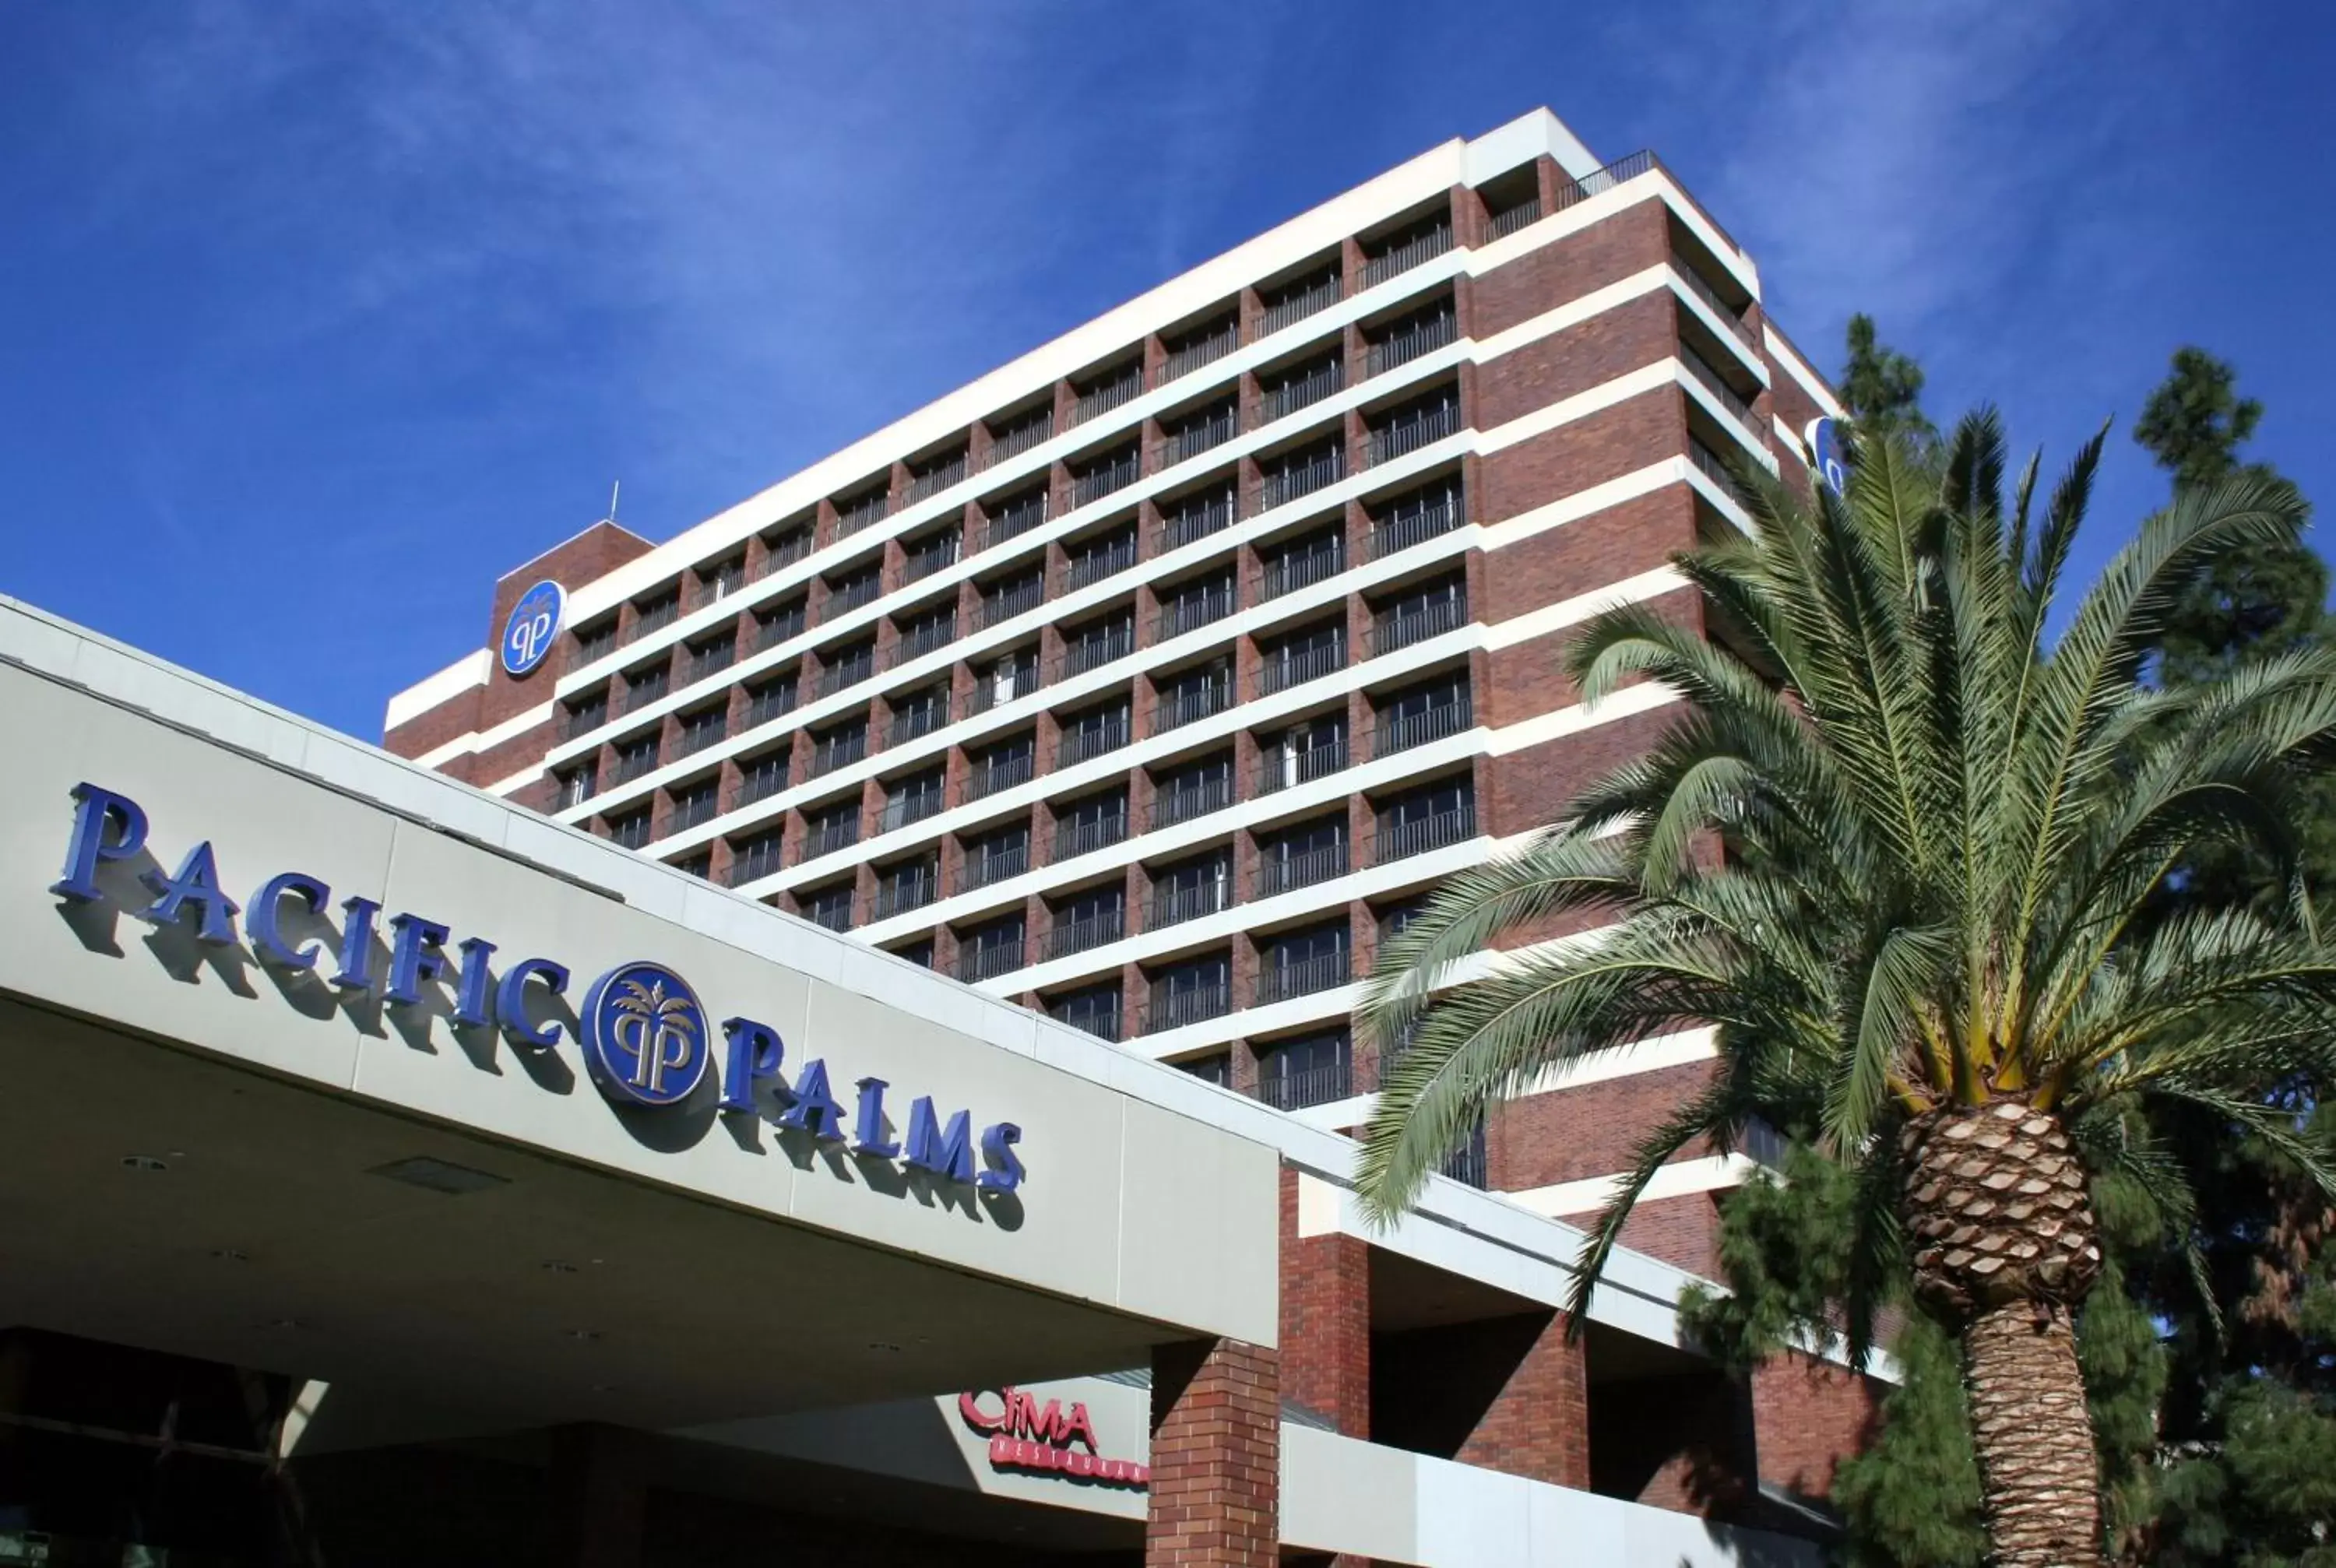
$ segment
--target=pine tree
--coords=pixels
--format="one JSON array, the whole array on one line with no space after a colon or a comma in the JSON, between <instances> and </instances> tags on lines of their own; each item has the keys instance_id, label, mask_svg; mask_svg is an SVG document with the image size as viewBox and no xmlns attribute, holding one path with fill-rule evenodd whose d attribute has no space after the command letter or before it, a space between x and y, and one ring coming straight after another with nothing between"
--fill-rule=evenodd
<instances>
[{"instance_id":1,"label":"pine tree","mask_svg":"<svg viewBox=\"0 0 2336 1568\"><path fill-rule=\"evenodd\" d=\"M1879 343L1874 318L1862 313L1851 317L1846 331L1847 359L1840 378L1843 402L1861 434L1871 437L1897 433L1934 441L1938 433L1919 405L1926 376L1918 363L1910 356Z\"/></svg>"}]
</instances>

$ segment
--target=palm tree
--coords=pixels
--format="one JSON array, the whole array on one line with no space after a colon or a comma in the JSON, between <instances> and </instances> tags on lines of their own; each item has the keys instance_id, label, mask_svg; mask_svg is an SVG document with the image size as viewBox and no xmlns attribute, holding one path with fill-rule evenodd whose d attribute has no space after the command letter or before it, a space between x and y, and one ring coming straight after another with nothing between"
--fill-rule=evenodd
<instances>
[{"instance_id":1,"label":"palm tree","mask_svg":"<svg viewBox=\"0 0 2336 1568\"><path fill-rule=\"evenodd\" d=\"M2102 442L2093 438L2033 521L2034 460L2005 499L2001 429L1990 413L1970 417L1933 457L1893 439L1867 442L1845 498L1806 501L1760 473L1743 482L1755 532L1679 557L1677 568L1701 590L1712 638L1640 607L1594 618L1567 652L1569 673L1589 703L1639 677L1663 682L1681 697L1680 714L1651 753L1591 788L1525 850L1455 878L1382 954L1365 992L1365 1030L1394 1051L1358 1165L1365 1204L1390 1221L1489 1105L1574 1057L1704 1024L1716 1027L1717 1065L1708 1086L1648 1135L1583 1250L1570 1302L1576 1326L1632 1203L1661 1165L1693 1144L1728 1151L1757 1118L1811 1141L1854 1176L1856 1245L1838 1326L1862 1366L1878 1308L1907 1293L1960 1338L1997 1563L2082 1564L2101 1560L2097 1468L2072 1323L2100 1268L2091 1182L2112 1171L2134 1178L2178 1231L2190 1205L2185 1175L2146 1132L2152 1101L2184 1101L2262 1135L2335 1194L2336 1174L2262 1090L2286 1073L2336 1068L2336 964L2320 944L2292 847L2300 782L2336 759L2336 658L2307 652L2267 662L2209 690L2158 691L2142 682L2147 637L2180 582L2225 551L2296 535L2302 503L2284 483L2240 479L2186 495L2121 550L2049 645L2046 618L2086 508ZM2286 871L2286 908L2156 914L2152 898L2192 844L2247 840ZM1561 920L1606 923L1582 938L1515 947ZM1504 945L1517 949L1463 977L1464 959Z\"/></svg>"}]
</instances>

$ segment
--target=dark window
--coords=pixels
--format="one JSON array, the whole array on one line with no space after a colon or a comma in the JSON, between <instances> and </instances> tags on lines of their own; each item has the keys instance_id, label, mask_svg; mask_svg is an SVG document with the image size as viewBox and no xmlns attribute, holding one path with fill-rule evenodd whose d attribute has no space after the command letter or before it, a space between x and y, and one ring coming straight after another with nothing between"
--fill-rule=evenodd
<instances>
[{"instance_id":1,"label":"dark window","mask_svg":"<svg viewBox=\"0 0 2336 1568\"><path fill-rule=\"evenodd\" d=\"M1348 868L1347 824L1343 815L1290 828L1264 838L1260 842L1259 893L1262 897L1316 884L1346 873Z\"/></svg>"},{"instance_id":2,"label":"dark window","mask_svg":"<svg viewBox=\"0 0 2336 1568\"><path fill-rule=\"evenodd\" d=\"M1120 700L1065 717L1062 726L1059 765L1068 767L1127 745L1132 734L1129 704L1124 696Z\"/></svg>"},{"instance_id":3,"label":"dark window","mask_svg":"<svg viewBox=\"0 0 2336 1568\"><path fill-rule=\"evenodd\" d=\"M1336 575L1345 568L1344 532L1336 526L1317 531L1264 551L1260 596L1270 599Z\"/></svg>"},{"instance_id":4,"label":"dark window","mask_svg":"<svg viewBox=\"0 0 2336 1568\"><path fill-rule=\"evenodd\" d=\"M1152 876L1152 895L1147 915L1147 929L1158 929L1216 912L1229 905L1230 858L1226 852L1219 852L1155 869Z\"/></svg>"},{"instance_id":5,"label":"dark window","mask_svg":"<svg viewBox=\"0 0 2336 1568\"><path fill-rule=\"evenodd\" d=\"M616 749L616 783L622 784L637 779L654 770L659 763L660 735L654 730L618 744Z\"/></svg>"},{"instance_id":6,"label":"dark window","mask_svg":"<svg viewBox=\"0 0 2336 1568\"><path fill-rule=\"evenodd\" d=\"M1377 711L1374 755L1382 755L1415 747L1460 733L1473 723L1470 688L1465 672L1456 672L1382 700Z\"/></svg>"},{"instance_id":7,"label":"dark window","mask_svg":"<svg viewBox=\"0 0 2336 1568\"><path fill-rule=\"evenodd\" d=\"M608 703L605 688L592 696L570 704L566 710L563 735L572 738L605 725L608 716Z\"/></svg>"},{"instance_id":8,"label":"dark window","mask_svg":"<svg viewBox=\"0 0 2336 1568\"><path fill-rule=\"evenodd\" d=\"M1231 1059L1229 1052L1220 1052L1181 1060L1172 1064L1181 1070L1209 1083L1229 1087L1231 1081Z\"/></svg>"},{"instance_id":9,"label":"dark window","mask_svg":"<svg viewBox=\"0 0 2336 1568\"><path fill-rule=\"evenodd\" d=\"M1156 733L1167 731L1222 711L1231 706L1231 677L1230 665L1221 661L1180 673L1159 685L1153 727Z\"/></svg>"},{"instance_id":10,"label":"dark window","mask_svg":"<svg viewBox=\"0 0 2336 1568\"><path fill-rule=\"evenodd\" d=\"M942 808L945 778L943 767L938 766L891 783L879 831L892 831L938 814Z\"/></svg>"},{"instance_id":11,"label":"dark window","mask_svg":"<svg viewBox=\"0 0 2336 1568\"><path fill-rule=\"evenodd\" d=\"M784 834L782 830L774 828L743 840L734 840L729 881L735 887L774 873L781 868Z\"/></svg>"},{"instance_id":12,"label":"dark window","mask_svg":"<svg viewBox=\"0 0 2336 1568\"><path fill-rule=\"evenodd\" d=\"M1027 943L1024 918L1016 914L973 930L961 938L958 969L959 979L970 982L991 979L1024 966Z\"/></svg>"},{"instance_id":13,"label":"dark window","mask_svg":"<svg viewBox=\"0 0 2336 1568\"><path fill-rule=\"evenodd\" d=\"M739 804L744 804L763 799L784 788L788 783L789 757L785 752L774 752L747 760L743 765Z\"/></svg>"},{"instance_id":14,"label":"dark window","mask_svg":"<svg viewBox=\"0 0 2336 1568\"><path fill-rule=\"evenodd\" d=\"M1289 634L1261 648L1262 661L1260 672L1260 690L1268 695L1334 674L1346 663L1346 639L1344 624L1333 622Z\"/></svg>"},{"instance_id":15,"label":"dark window","mask_svg":"<svg viewBox=\"0 0 2336 1568\"><path fill-rule=\"evenodd\" d=\"M677 755L686 756L714 745L725 737L727 724L726 706L712 706L686 715L682 719Z\"/></svg>"},{"instance_id":16,"label":"dark window","mask_svg":"<svg viewBox=\"0 0 2336 1568\"><path fill-rule=\"evenodd\" d=\"M1228 755L1199 762L1160 775L1156 783L1152 827L1158 829L1229 806L1232 803L1231 758Z\"/></svg>"},{"instance_id":17,"label":"dark window","mask_svg":"<svg viewBox=\"0 0 2336 1568\"><path fill-rule=\"evenodd\" d=\"M1079 893L1055 907L1046 940L1046 957L1055 959L1083 951L1119 940L1124 933L1124 890L1115 885Z\"/></svg>"},{"instance_id":18,"label":"dark window","mask_svg":"<svg viewBox=\"0 0 2336 1568\"><path fill-rule=\"evenodd\" d=\"M808 862L847 849L857 843L860 833L861 807L857 802L847 802L805 815L806 832L801 860Z\"/></svg>"},{"instance_id":19,"label":"dark window","mask_svg":"<svg viewBox=\"0 0 2336 1568\"><path fill-rule=\"evenodd\" d=\"M1066 577L1067 588L1074 591L1133 567L1137 561L1137 535L1133 524L1084 542L1070 549Z\"/></svg>"},{"instance_id":20,"label":"dark window","mask_svg":"<svg viewBox=\"0 0 2336 1568\"><path fill-rule=\"evenodd\" d=\"M1280 937L1263 950L1257 989L1257 1003L1264 1005L1344 986L1351 978L1348 930L1343 922Z\"/></svg>"},{"instance_id":21,"label":"dark window","mask_svg":"<svg viewBox=\"0 0 2336 1568\"><path fill-rule=\"evenodd\" d=\"M1323 717L1299 723L1266 742L1261 748L1260 794L1269 794L1338 772L1348 765L1347 726L1343 717Z\"/></svg>"},{"instance_id":22,"label":"dark window","mask_svg":"<svg viewBox=\"0 0 2336 1568\"><path fill-rule=\"evenodd\" d=\"M804 917L829 930L841 932L851 929L853 923L854 890L850 882L844 882L806 892L799 898Z\"/></svg>"},{"instance_id":23,"label":"dark window","mask_svg":"<svg viewBox=\"0 0 2336 1568\"><path fill-rule=\"evenodd\" d=\"M807 625L807 599L799 598L788 604L758 613L756 617L756 647L758 650L768 649L803 632Z\"/></svg>"},{"instance_id":24,"label":"dark window","mask_svg":"<svg viewBox=\"0 0 2336 1568\"><path fill-rule=\"evenodd\" d=\"M596 789L596 765L588 760L559 775L559 804L561 809L573 808L590 799Z\"/></svg>"},{"instance_id":25,"label":"dark window","mask_svg":"<svg viewBox=\"0 0 2336 1568\"><path fill-rule=\"evenodd\" d=\"M1030 833L1027 823L1016 824L967 842L964 871L967 888L982 888L1023 873L1029 869Z\"/></svg>"},{"instance_id":26,"label":"dark window","mask_svg":"<svg viewBox=\"0 0 2336 1568\"><path fill-rule=\"evenodd\" d=\"M765 541L768 553L764 571L774 570L805 558L811 551L813 541L813 530L806 524L767 536Z\"/></svg>"},{"instance_id":27,"label":"dark window","mask_svg":"<svg viewBox=\"0 0 2336 1568\"><path fill-rule=\"evenodd\" d=\"M816 777L864 759L868 753L868 724L863 717L846 722L814 735L810 776Z\"/></svg>"},{"instance_id":28,"label":"dark window","mask_svg":"<svg viewBox=\"0 0 2336 1568\"><path fill-rule=\"evenodd\" d=\"M939 882L938 864L933 858L928 857L880 870L874 918L881 920L930 904L937 897Z\"/></svg>"},{"instance_id":29,"label":"dark window","mask_svg":"<svg viewBox=\"0 0 2336 1568\"><path fill-rule=\"evenodd\" d=\"M645 808L608 820L609 838L623 848L636 850L644 849L650 841L651 816L649 811Z\"/></svg>"},{"instance_id":30,"label":"dark window","mask_svg":"<svg viewBox=\"0 0 2336 1568\"><path fill-rule=\"evenodd\" d=\"M655 599L637 604L637 616L632 635L638 638L662 628L676 619L680 609L680 595L677 586Z\"/></svg>"},{"instance_id":31,"label":"dark window","mask_svg":"<svg viewBox=\"0 0 2336 1568\"><path fill-rule=\"evenodd\" d=\"M1035 738L1026 734L995 745L973 758L968 783L968 798L979 799L1031 780L1035 772Z\"/></svg>"},{"instance_id":32,"label":"dark window","mask_svg":"<svg viewBox=\"0 0 2336 1568\"><path fill-rule=\"evenodd\" d=\"M1219 1017L1231 1009L1231 968L1229 956L1220 953L1163 969L1153 977L1146 1032L1162 1032Z\"/></svg>"},{"instance_id":33,"label":"dark window","mask_svg":"<svg viewBox=\"0 0 2336 1568\"><path fill-rule=\"evenodd\" d=\"M576 667L579 668L612 652L618 643L618 625L613 618L591 627L579 629L576 634Z\"/></svg>"},{"instance_id":34,"label":"dark window","mask_svg":"<svg viewBox=\"0 0 2336 1568\"><path fill-rule=\"evenodd\" d=\"M1028 531L1046 522L1049 509L1049 492L1044 485L984 503L987 519L982 538L986 546L993 546Z\"/></svg>"},{"instance_id":35,"label":"dark window","mask_svg":"<svg viewBox=\"0 0 2336 1568\"><path fill-rule=\"evenodd\" d=\"M709 778L674 793L668 831L674 833L686 831L709 821L715 815L718 797L718 780Z\"/></svg>"},{"instance_id":36,"label":"dark window","mask_svg":"<svg viewBox=\"0 0 2336 1568\"><path fill-rule=\"evenodd\" d=\"M1456 843L1475 834L1472 781L1463 777L1416 789L1381 804L1377 813L1376 861L1380 863Z\"/></svg>"},{"instance_id":37,"label":"dark window","mask_svg":"<svg viewBox=\"0 0 2336 1568\"><path fill-rule=\"evenodd\" d=\"M653 667L627 673L627 711L634 711L664 696L669 687L669 673L667 665L661 663Z\"/></svg>"},{"instance_id":38,"label":"dark window","mask_svg":"<svg viewBox=\"0 0 2336 1568\"><path fill-rule=\"evenodd\" d=\"M1106 1040L1116 1041L1123 1037L1122 993L1116 982L1085 989L1048 998L1045 1006L1049 1017Z\"/></svg>"},{"instance_id":39,"label":"dark window","mask_svg":"<svg viewBox=\"0 0 2336 1568\"><path fill-rule=\"evenodd\" d=\"M1128 809L1126 792L1123 789L1090 796L1057 808L1057 833L1054 860L1062 861L1122 842L1127 834Z\"/></svg>"},{"instance_id":40,"label":"dark window","mask_svg":"<svg viewBox=\"0 0 2336 1568\"><path fill-rule=\"evenodd\" d=\"M1342 1029L1286 1040L1260 1051L1259 1060L1260 1098L1281 1110L1293 1110L1342 1099L1351 1094L1351 1055L1348 1032Z\"/></svg>"}]
</instances>

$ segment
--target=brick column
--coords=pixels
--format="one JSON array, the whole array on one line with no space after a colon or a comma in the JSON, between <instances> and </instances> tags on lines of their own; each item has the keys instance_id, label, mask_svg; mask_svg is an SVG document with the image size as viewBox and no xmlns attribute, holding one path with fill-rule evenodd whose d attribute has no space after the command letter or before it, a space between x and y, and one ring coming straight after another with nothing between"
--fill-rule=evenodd
<instances>
[{"instance_id":1,"label":"brick column","mask_svg":"<svg viewBox=\"0 0 2336 1568\"><path fill-rule=\"evenodd\" d=\"M1299 1173L1285 1166L1280 1174L1280 1234L1281 1281L1280 1318L1283 1386L1288 1397L1313 1414L1332 1421L1341 1436L1369 1437L1370 1375L1368 1244L1344 1233L1300 1238L1298 1226Z\"/></svg>"},{"instance_id":2,"label":"brick column","mask_svg":"<svg viewBox=\"0 0 2336 1568\"><path fill-rule=\"evenodd\" d=\"M1552 1311L1456 1457L1463 1462L1562 1486L1586 1490L1590 1485L1586 1375L1582 1344L1566 1342L1566 1314Z\"/></svg>"},{"instance_id":3,"label":"brick column","mask_svg":"<svg viewBox=\"0 0 2336 1568\"><path fill-rule=\"evenodd\" d=\"M1279 1368L1275 1350L1220 1339L1157 1347L1153 1355L1151 1474L1144 1563L1147 1568L1271 1568L1279 1563Z\"/></svg>"}]
</instances>

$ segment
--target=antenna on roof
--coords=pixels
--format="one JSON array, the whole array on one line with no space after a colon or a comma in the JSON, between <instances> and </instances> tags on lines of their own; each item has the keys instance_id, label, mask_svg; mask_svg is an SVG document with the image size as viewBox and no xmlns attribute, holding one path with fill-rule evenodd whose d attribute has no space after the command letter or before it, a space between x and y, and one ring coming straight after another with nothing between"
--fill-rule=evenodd
<instances>
[{"instance_id":1,"label":"antenna on roof","mask_svg":"<svg viewBox=\"0 0 2336 1568\"><path fill-rule=\"evenodd\" d=\"M612 481L611 497L607 515L607 521L612 523L617 522L620 491L620 481Z\"/></svg>"}]
</instances>

